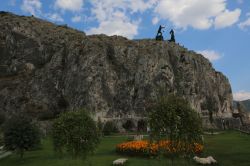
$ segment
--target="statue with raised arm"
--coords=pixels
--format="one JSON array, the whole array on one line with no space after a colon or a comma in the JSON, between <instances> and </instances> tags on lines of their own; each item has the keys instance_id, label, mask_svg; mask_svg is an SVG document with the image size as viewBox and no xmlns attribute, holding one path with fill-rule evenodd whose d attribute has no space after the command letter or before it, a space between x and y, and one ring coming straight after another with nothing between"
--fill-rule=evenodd
<instances>
[{"instance_id":1,"label":"statue with raised arm","mask_svg":"<svg viewBox=\"0 0 250 166\"><path fill-rule=\"evenodd\" d=\"M157 33L156 37L156 41L157 40L163 41L162 29L166 28L165 27L160 25L160 26Z\"/></svg>"}]
</instances>

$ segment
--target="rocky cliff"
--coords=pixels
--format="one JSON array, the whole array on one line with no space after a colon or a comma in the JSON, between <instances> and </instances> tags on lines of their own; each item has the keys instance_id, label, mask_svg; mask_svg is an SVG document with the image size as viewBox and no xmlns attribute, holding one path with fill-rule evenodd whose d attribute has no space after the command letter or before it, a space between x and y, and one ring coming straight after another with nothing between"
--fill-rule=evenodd
<instances>
[{"instance_id":1,"label":"rocky cliff","mask_svg":"<svg viewBox=\"0 0 250 166\"><path fill-rule=\"evenodd\" d=\"M90 110L95 117L107 118L128 117L141 117L145 116L145 109L148 102L160 95L174 93L184 96L201 115L206 117L208 107L212 105L215 110L215 115L219 117L231 116L232 106L232 94L230 85L228 79L222 74L214 70L210 62L201 55L187 49L177 44L165 41L145 40L129 40L125 38L117 36L110 37L103 35L86 36L85 33L69 28L65 25L59 26L43 20L33 17L18 16L10 13L0 12L0 111L8 112L17 111L24 111L36 116L47 116L54 115L62 111L80 108L86 108Z\"/></svg>"},{"instance_id":2,"label":"rocky cliff","mask_svg":"<svg viewBox=\"0 0 250 166\"><path fill-rule=\"evenodd\" d=\"M249 112L250 112L250 99L242 101L234 101L233 103L234 109L237 109L237 103L239 102L242 106L244 110L244 111Z\"/></svg>"}]
</instances>

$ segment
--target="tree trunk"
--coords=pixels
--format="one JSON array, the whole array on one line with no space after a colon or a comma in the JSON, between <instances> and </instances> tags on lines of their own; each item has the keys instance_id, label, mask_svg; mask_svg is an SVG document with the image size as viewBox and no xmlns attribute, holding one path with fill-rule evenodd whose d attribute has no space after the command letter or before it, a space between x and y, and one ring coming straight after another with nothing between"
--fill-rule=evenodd
<instances>
[{"instance_id":1,"label":"tree trunk","mask_svg":"<svg viewBox=\"0 0 250 166\"><path fill-rule=\"evenodd\" d=\"M23 159L24 151L22 150L20 150L20 158Z\"/></svg>"}]
</instances>

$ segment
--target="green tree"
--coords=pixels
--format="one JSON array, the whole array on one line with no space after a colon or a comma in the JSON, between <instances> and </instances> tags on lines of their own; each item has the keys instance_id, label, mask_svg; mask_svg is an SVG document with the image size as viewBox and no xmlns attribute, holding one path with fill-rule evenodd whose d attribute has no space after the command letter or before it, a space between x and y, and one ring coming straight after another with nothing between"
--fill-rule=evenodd
<instances>
[{"instance_id":1,"label":"green tree","mask_svg":"<svg viewBox=\"0 0 250 166\"><path fill-rule=\"evenodd\" d=\"M137 126L137 131L140 132L146 132L147 130L147 121L143 119L142 119L138 121Z\"/></svg>"},{"instance_id":2,"label":"green tree","mask_svg":"<svg viewBox=\"0 0 250 166\"><path fill-rule=\"evenodd\" d=\"M209 114L209 121L211 125L211 126L210 130L213 135L213 129L214 119L213 115L216 110L215 103L215 101L213 97L209 97L208 99L207 97L207 101L206 106L208 110Z\"/></svg>"},{"instance_id":3,"label":"green tree","mask_svg":"<svg viewBox=\"0 0 250 166\"><path fill-rule=\"evenodd\" d=\"M62 113L59 118L54 121L52 132L54 148L55 151L62 155L66 152L68 152L71 156L75 158L80 157L84 158L91 152L95 149L99 142L100 136L96 123L94 121L85 110L81 110L77 111L73 111Z\"/></svg>"},{"instance_id":4,"label":"green tree","mask_svg":"<svg viewBox=\"0 0 250 166\"><path fill-rule=\"evenodd\" d=\"M6 118L4 113L0 112L0 128L1 126L5 121Z\"/></svg>"},{"instance_id":5,"label":"green tree","mask_svg":"<svg viewBox=\"0 0 250 166\"><path fill-rule=\"evenodd\" d=\"M100 117L98 117L97 126L98 129L100 134L101 134L102 137L103 131L103 124Z\"/></svg>"},{"instance_id":6,"label":"green tree","mask_svg":"<svg viewBox=\"0 0 250 166\"><path fill-rule=\"evenodd\" d=\"M6 118L4 113L2 112L0 112L0 146L4 145L3 144L3 139L2 130L2 126L4 123Z\"/></svg>"},{"instance_id":7,"label":"green tree","mask_svg":"<svg viewBox=\"0 0 250 166\"><path fill-rule=\"evenodd\" d=\"M150 109L149 123L151 130L151 136L152 140L156 140L157 141L161 140L166 139L170 140L171 144L171 149L178 149L177 151L173 151L167 155L171 156L170 157L173 165L174 158L181 154L187 157L190 157L192 153L190 146L194 146L194 143L200 143L201 141L202 127L201 120L198 115L191 107L187 101L179 97L173 96L163 97L156 101ZM182 148L178 147L180 142Z\"/></svg>"},{"instance_id":8,"label":"green tree","mask_svg":"<svg viewBox=\"0 0 250 166\"><path fill-rule=\"evenodd\" d=\"M117 133L118 131L118 129L113 121L107 121L104 125L103 130L103 134L106 135L111 135L113 133Z\"/></svg>"},{"instance_id":9,"label":"green tree","mask_svg":"<svg viewBox=\"0 0 250 166\"><path fill-rule=\"evenodd\" d=\"M127 131L132 131L133 129L134 127L135 129L135 125L132 120L128 120L121 126Z\"/></svg>"},{"instance_id":10,"label":"green tree","mask_svg":"<svg viewBox=\"0 0 250 166\"><path fill-rule=\"evenodd\" d=\"M20 114L16 115L14 115L9 119L6 122L4 126L3 132L4 140L4 146L6 150L14 151L18 153L19 154L21 158L23 158L24 152L27 151L31 150L38 146L40 144L41 136L40 138L40 133L38 128L32 121L32 119L24 115Z\"/></svg>"}]
</instances>

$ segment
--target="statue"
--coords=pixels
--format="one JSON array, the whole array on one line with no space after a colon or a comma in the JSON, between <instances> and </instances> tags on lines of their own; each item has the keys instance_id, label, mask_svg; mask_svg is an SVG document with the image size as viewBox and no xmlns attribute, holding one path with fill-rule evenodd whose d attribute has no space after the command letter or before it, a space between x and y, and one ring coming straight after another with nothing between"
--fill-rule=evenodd
<instances>
[{"instance_id":1,"label":"statue","mask_svg":"<svg viewBox=\"0 0 250 166\"><path fill-rule=\"evenodd\" d=\"M171 42L175 42L175 38L174 31L172 28L170 32L169 32L171 36L170 40L167 41Z\"/></svg>"},{"instance_id":2,"label":"statue","mask_svg":"<svg viewBox=\"0 0 250 166\"><path fill-rule=\"evenodd\" d=\"M160 26L157 33L156 38L156 40L163 41L164 40L163 37L162 33L162 29L166 28L164 27L160 25Z\"/></svg>"}]
</instances>

